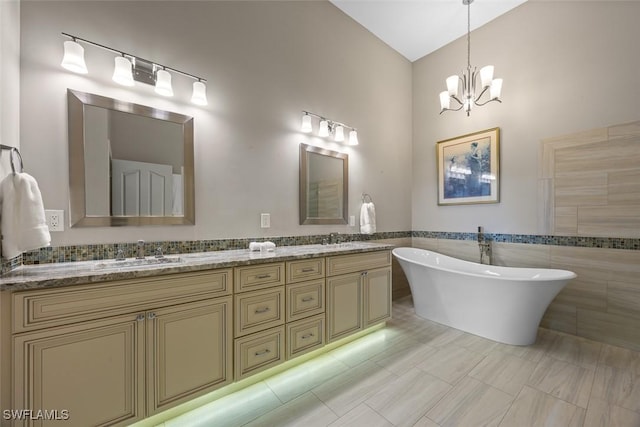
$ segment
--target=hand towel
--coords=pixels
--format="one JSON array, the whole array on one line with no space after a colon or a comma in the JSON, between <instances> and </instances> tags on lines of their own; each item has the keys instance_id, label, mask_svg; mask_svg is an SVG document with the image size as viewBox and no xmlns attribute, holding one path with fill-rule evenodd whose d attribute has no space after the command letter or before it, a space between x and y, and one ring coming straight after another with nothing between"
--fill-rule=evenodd
<instances>
[{"instance_id":1,"label":"hand towel","mask_svg":"<svg viewBox=\"0 0 640 427\"><path fill-rule=\"evenodd\" d=\"M259 242L250 242L249 246L249 250L252 251L260 251L262 244Z\"/></svg>"},{"instance_id":2,"label":"hand towel","mask_svg":"<svg viewBox=\"0 0 640 427\"><path fill-rule=\"evenodd\" d=\"M34 178L26 173L17 173L6 176L0 184L0 228L2 235L2 244L3 256L8 259L18 256L23 252L47 246L52 242L46 221L41 193Z\"/></svg>"},{"instance_id":3,"label":"hand towel","mask_svg":"<svg viewBox=\"0 0 640 427\"><path fill-rule=\"evenodd\" d=\"M373 202L366 202L362 204L360 214L360 232L363 234L374 234L376 231L376 222L375 207Z\"/></svg>"},{"instance_id":4,"label":"hand towel","mask_svg":"<svg viewBox=\"0 0 640 427\"><path fill-rule=\"evenodd\" d=\"M268 241L264 241L266 242L250 242L249 246L249 250L252 251L274 251L276 246L274 242Z\"/></svg>"}]
</instances>

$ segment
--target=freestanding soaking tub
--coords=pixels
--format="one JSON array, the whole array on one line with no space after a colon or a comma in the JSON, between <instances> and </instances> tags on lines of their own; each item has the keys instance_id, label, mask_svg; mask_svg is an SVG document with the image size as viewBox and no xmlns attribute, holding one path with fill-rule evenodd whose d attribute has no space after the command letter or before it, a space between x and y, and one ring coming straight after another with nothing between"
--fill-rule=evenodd
<instances>
[{"instance_id":1,"label":"freestanding soaking tub","mask_svg":"<svg viewBox=\"0 0 640 427\"><path fill-rule=\"evenodd\" d=\"M397 258L409 281L416 313L420 317L496 341L514 345L528 345L535 342L539 323L547 307L568 281L578 276L571 271L552 269L503 267L473 263L422 249L404 247L395 249L391 252Z\"/></svg>"}]
</instances>

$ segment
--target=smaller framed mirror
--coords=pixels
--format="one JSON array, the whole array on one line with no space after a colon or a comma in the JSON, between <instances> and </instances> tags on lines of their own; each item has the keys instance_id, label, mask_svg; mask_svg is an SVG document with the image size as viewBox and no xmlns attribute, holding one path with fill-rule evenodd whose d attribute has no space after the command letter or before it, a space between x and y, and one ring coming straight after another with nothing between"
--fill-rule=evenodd
<instances>
[{"instance_id":1,"label":"smaller framed mirror","mask_svg":"<svg viewBox=\"0 0 640 427\"><path fill-rule=\"evenodd\" d=\"M305 144L300 144L300 224L348 224L348 154L337 152Z\"/></svg>"}]
</instances>

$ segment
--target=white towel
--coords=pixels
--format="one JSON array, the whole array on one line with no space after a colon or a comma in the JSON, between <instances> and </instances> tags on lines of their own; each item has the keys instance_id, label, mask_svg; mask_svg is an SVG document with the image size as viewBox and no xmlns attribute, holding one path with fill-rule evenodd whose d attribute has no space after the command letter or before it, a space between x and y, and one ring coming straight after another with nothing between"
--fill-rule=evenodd
<instances>
[{"instance_id":1,"label":"white towel","mask_svg":"<svg viewBox=\"0 0 640 427\"><path fill-rule=\"evenodd\" d=\"M51 239L46 221L41 193L34 178L26 173L17 173L6 176L0 184L0 230L2 234L2 255L8 259L18 256L23 252L50 245Z\"/></svg>"},{"instance_id":2,"label":"white towel","mask_svg":"<svg viewBox=\"0 0 640 427\"><path fill-rule=\"evenodd\" d=\"M266 242L250 242L249 246L249 250L252 251L274 251L276 246L274 242L268 241L264 241Z\"/></svg>"},{"instance_id":3,"label":"white towel","mask_svg":"<svg viewBox=\"0 0 640 427\"><path fill-rule=\"evenodd\" d=\"M374 234L376 231L376 220L375 207L372 202L366 202L361 205L360 220L360 232L363 234Z\"/></svg>"}]
</instances>

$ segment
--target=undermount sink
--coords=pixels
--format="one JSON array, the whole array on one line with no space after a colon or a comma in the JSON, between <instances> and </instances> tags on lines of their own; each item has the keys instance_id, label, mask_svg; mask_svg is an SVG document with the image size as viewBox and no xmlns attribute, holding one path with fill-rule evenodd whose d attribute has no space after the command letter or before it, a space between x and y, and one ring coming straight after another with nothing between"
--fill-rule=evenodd
<instances>
[{"instance_id":1,"label":"undermount sink","mask_svg":"<svg viewBox=\"0 0 640 427\"><path fill-rule=\"evenodd\" d=\"M95 265L94 269L112 269L132 267L143 267L160 265L167 264L179 263L183 261L180 257L160 257L162 258L148 257L150 258L139 259L117 260L111 260L99 263Z\"/></svg>"}]
</instances>

